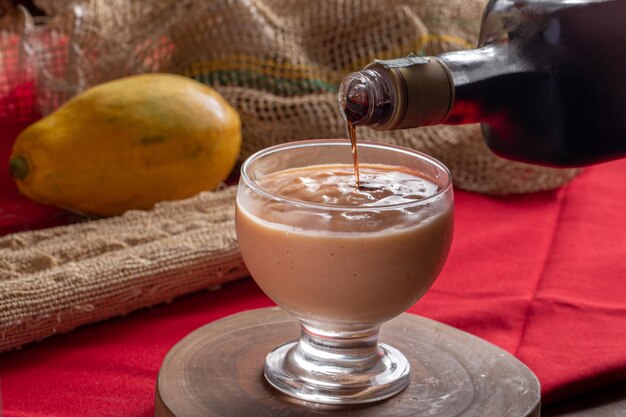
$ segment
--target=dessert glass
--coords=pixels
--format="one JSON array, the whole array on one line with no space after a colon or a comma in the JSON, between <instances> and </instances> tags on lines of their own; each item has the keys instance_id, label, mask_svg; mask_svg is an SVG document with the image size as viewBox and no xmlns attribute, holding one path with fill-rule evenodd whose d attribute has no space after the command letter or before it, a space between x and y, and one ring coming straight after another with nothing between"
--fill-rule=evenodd
<instances>
[{"instance_id":1,"label":"dessert glass","mask_svg":"<svg viewBox=\"0 0 626 417\"><path fill-rule=\"evenodd\" d=\"M364 207L345 206L301 201L270 191L258 183L264 177L275 172L293 168L352 163L350 144L347 140L315 140L282 144L262 150L248 158L242 166L237 198L236 227L241 253L251 276L267 295L301 323L300 340L287 342L267 355L263 373L269 383L283 393L302 400L330 404L357 404L382 400L398 393L408 385L410 378L410 362L396 349L378 341L380 327L386 321L400 314L416 302L432 285L444 264L451 244L453 225L453 194L450 173L442 163L417 151L395 146L366 142L357 144L360 164L382 164L413 172L437 186L430 195L407 203Z\"/></svg>"}]
</instances>

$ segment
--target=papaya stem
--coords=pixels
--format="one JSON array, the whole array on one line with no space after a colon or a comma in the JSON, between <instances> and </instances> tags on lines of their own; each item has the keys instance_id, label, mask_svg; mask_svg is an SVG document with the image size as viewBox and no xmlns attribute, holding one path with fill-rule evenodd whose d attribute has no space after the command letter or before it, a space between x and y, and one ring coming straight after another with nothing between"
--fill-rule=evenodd
<instances>
[{"instance_id":1,"label":"papaya stem","mask_svg":"<svg viewBox=\"0 0 626 417\"><path fill-rule=\"evenodd\" d=\"M27 160L23 155L18 155L10 160L9 165L9 170L12 176L17 179L21 180L27 177L29 173L29 165Z\"/></svg>"}]
</instances>

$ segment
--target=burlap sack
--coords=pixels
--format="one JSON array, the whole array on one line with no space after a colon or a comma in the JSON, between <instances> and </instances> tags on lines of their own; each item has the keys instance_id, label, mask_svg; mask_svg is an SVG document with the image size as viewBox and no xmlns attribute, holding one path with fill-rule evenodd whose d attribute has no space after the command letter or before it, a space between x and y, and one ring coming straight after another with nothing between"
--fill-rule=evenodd
<instances>
[{"instance_id":1,"label":"burlap sack","mask_svg":"<svg viewBox=\"0 0 626 417\"><path fill-rule=\"evenodd\" d=\"M24 121L39 113L47 115L70 97L92 85L130 74L160 71L184 74L216 88L242 114L244 143L241 159L262 148L280 142L309 138L346 137L346 127L336 107L336 88L345 73L359 69L374 59L386 59L414 52L428 55L475 46L485 0L143 0L40 0L35 2L49 16L38 20L0 0L0 119ZM246 275L236 251L232 225L232 189L178 203L166 203L152 211L43 231L15 235L0 239L0 351L91 321L98 320ZM456 187L492 194L520 193L555 188L570 180L578 171L547 169L502 160L489 153L476 126L450 128L446 126L389 132L360 129L358 137L409 146L437 157L452 170Z\"/></svg>"},{"instance_id":2,"label":"burlap sack","mask_svg":"<svg viewBox=\"0 0 626 417\"><path fill-rule=\"evenodd\" d=\"M160 204L151 211L131 211L122 216L33 232L19 233L0 238L0 352L53 334L68 331L83 324L130 312L138 308L170 300L175 297L205 288L212 288L247 274L238 251L234 229L234 204L235 187L220 191L202 194L187 200Z\"/></svg>"}]
</instances>

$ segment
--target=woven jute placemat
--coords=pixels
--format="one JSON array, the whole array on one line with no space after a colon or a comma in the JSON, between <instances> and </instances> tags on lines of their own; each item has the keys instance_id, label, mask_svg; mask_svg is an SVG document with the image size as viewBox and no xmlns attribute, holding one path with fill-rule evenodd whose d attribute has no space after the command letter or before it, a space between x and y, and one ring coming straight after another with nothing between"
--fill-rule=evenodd
<instances>
[{"instance_id":1,"label":"woven jute placemat","mask_svg":"<svg viewBox=\"0 0 626 417\"><path fill-rule=\"evenodd\" d=\"M34 0L48 17L34 19L7 0L0 0L0 120L29 121L37 114L48 114L74 95L95 84L132 74L161 71L186 75L215 88L239 111L243 122L242 160L257 150L278 143L301 139L346 137L346 128L336 106L336 88L345 74L359 69L374 59L385 59L413 53L433 55L452 50L471 48L476 44L485 0L232 0L228 1L180 0ZM0 239L0 351L87 323L120 314L246 275L237 251L232 219L233 189L227 189L179 202L163 203L153 210L42 231L17 234ZM556 188L573 178L578 171L543 168L498 159L486 149L477 126L458 127L442 126L392 132L358 131L361 138L412 147L437 157L451 169L456 187L491 194L521 193Z\"/></svg>"}]
</instances>

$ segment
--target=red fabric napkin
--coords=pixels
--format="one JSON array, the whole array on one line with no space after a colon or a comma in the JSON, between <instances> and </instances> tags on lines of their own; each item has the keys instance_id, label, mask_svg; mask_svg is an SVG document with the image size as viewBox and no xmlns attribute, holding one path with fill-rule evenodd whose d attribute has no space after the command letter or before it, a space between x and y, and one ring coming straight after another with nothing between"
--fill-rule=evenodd
<instances>
[{"instance_id":1,"label":"red fabric napkin","mask_svg":"<svg viewBox=\"0 0 626 417\"><path fill-rule=\"evenodd\" d=\"M495 198L456 191L456 228L452 251L443 272L431 291L410 310L477 335L513 353L533 370L541 380L545 404L597 387L626 379L626 197L626 160L591 167L569 185L557 191L505 198ZM5 417L50 416L152 416L155 381L160 364L166 353L177 341L199 326L240 311L272 305L250 279L231 284L216 292L201 292L120 318L88 326L0 356L1 415ZM26 226L41 227L66 221L61 211L32 203L18 196L3 169L0 173L0 233L15 230ZM3 148L12 137L0 126L0 142Z\"/></svg>"}]
</instances>

